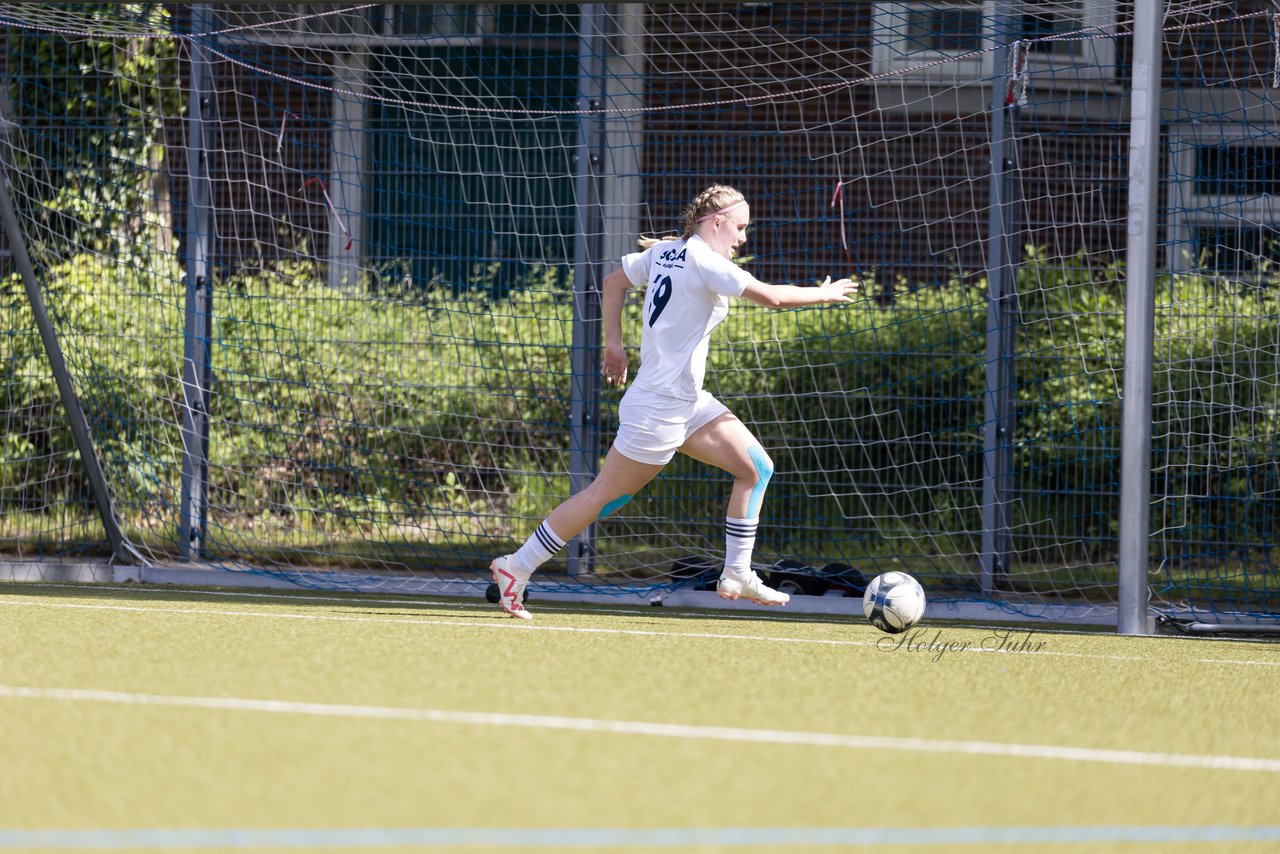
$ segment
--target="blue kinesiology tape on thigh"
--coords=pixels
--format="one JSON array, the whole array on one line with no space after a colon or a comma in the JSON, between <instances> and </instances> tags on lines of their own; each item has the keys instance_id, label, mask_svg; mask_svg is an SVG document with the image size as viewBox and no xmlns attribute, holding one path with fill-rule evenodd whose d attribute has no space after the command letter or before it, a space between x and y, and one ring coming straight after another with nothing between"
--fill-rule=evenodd
<instances>
[{"instance_id":1,"label":"blue kinesiology tape on thigh","mask_svg":"<svg viewBox=\"0 0 1280 854\"><path fill-rule=\"evenodd\" d=\"M755 467L758 476L758 480L752 490L749 501L747 518L751 519L758 518L763 499L764 493L774 472L774 468L771 460L762 447L754 445L748 449L748 453Z\"/></svg>"},{"instance_id":2,"label":"blue kinesiology tape on thigh","mask_svg":"<svg viewBox=\"0 0 1280 854\"><path fill-rule=\"evenodd\" d=\"M632 494L624 494L607 503L602 509L598 518L603 519L607 517L629 502L632 498Z\"/></svg>"}]
</instances>

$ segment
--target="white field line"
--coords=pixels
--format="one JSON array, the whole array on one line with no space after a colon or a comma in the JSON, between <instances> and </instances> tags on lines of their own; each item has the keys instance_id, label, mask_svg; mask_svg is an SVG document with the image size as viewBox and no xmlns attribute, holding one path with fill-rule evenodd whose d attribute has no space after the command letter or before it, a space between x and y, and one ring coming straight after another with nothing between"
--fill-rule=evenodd
<instances>
[{"instance_id":1,"label":"white field line","mask_svg":"<svg viewBox=\"0 0 1280 854\"><path fill-rule=\"evenodd\" d=\"M1172 844L1280 841L1280 825L1236 826L1220 825L1164 825L972 826L929 828L893 827L803 827L583 828L435 827L145 829L105 830L0 830L0 850L39 851L123 850L130 851L267 848L312 851L337 848L365 851L387 847L423 849L445 846L452 852L465 845L495 848L573 850L623 847L652 851L696 846L699 850L749 847L758 851L801 845L811 848L883 848L887 846L966 846L971 850L1000 845L1039 850L1048 844L1128 844L1127 849Z\"/></svg>"},{"instance_id":2,"label":"white field line","mask_svg":"<svg viewBox=\"0 0 1280 854\"><path fill-rule=\"evenodd\" d=\"M175 593L197 594L203 597L220 597L236 599L269 599L275 602L319 602L336 606L359 607L363 604L388 604L402 608L429 607L466 609L471 608L493 611L495 604L462 598L429 599L407 594L391 599L376 598L370 593L334 593L327 595L300 593L271 593L258 590L177 590L161 589L154 592L158 594ZM708 620L760 620L778 622L795 622L795 618L775 615L763 610L758 613L717 611L713 616L668 608L661 612L651 606L638 608L633 606L590 606L569 602L543 602L538 603L539 611L553 611L559 613L597 613L601 615L619 615L653 617L655 613L669 620ZM138 585L106 584L94 584L92 590L119 590L131 594L138 594ZM60 584L55 581L40 581L41 588L57 588L84 592L84 584Z\"/></svg>"},{"instance_id":3,"label":"white field line","mask_svg":"<svg viewBox=\"0 0 1280 854\"><path fill-rule=\"evenodd\" d=\"M383 604L407 608L428 606L445 608L495 610L497 605L464 598L420 598L415 595L401 595L396 598L375 598L365 593L319 595L294 592L189 589L175 590L170 588L151 590L133 585L94 584L92 589L125 591L135 596L140 593L153 593L159 597L176 593L213 597L260 599L287 602L293 601L316 602L342 606L358 607L362 604ZM641 616L651 617L659 615L666 619L714 619L718 621L747 620L784 623L805 621L805 617L827 618L823 622L833 622L831 615L812 614L792 617L763 609L756 612L717 611L711 614L670 609L658 610L651 606L591 606L564 601L538 600L536 606L539 611L553 611L558 613ZM39 586L85 591L85 585L40 582Z\"/></svg>"},{"instance_id":4,"label":"white field line","mask_svg":"<svg viewBox=\"0 0 1280 854\"><path fill-rule=\"evenodd\" d=\"M158 597L179 594L213 597L271 600L282 602L303 601L355 607L361 604L386 604L403 608L422 607L493 610L496 606L462 597L426 598L411 594L399 595L394 598L374 598L371 594L334 591L326 595L287 591L276 592L173 587L149 588L131 584L94 583L94 591L125 591L134 596L143 593L152 593ZM681 620L712 619L718 621L749 620L755 622L834 624L849 617L830 614L780 613L778 609L761 609L745 612L724 610L711 612L666 608L658 612L664 619ZM538 600L537 611L570 614L656 616L654 607L586 605L567 601ZM1098 631L1057 626L1050 631L1043 631L1034 625L986 624L966 622L954 625L955 629L1027 632L1057 636L1100 636ZM1156 639L1162 643L1206 643L1203 637L1168 635ZM1210 659L1188 659L1205 663L1259 664L1265 666L1280 666L1280 662ZM1234 645L1268 645L1273 643L1265 638L1216 638ZM37 581L38 587L83 590L87 585ZM1129 660L1123 656L1116 656L1116 660ZM991 650L1009 652L1013 650Z\"/></svg>"},{"instance_id":5,"label":"white field line","mask_svg":"<svg viewBox=\"0 0 1280 854\"><path fill-rule=\"evenodd\" d=\"M378 617L358 615L280 613L231 609L212 609L55 602L0 598L0 607L7 605L46 608L136 612L188 616L246 617L267 619L437 626L468 628L632 636L667 637L690 639L711 639L824 646L872 647L888 652L910 635L885 635L873 641L717 633L593 627L556 626L501 619L495 621L459 620L419 617ZM945 653L993 653L1135 662L1164 661L1163 657L1056 651L1044 649L992 648L976 644L946 648ZM1280 667L1280 660L1270 661L1206 658L1193 661L1222 665ZM925 628L923 636L903 652L934 655L928 645L942 629ZM1011 629L1012 634L1019 637L1032 634L1033 630Z\"/></svg>"},{"instance_id":6,"label":"white field line","mask_svg":"<svg viewBox=\"0 0 1280 854\"><path fill-rule=\"evenodd\" d=\"M1152 766L1280 773L1280 759L1163 753L1062 746L895 737L597 719L539 715L302 702L240 698L158 695L100 690L44 688L0 685L0 697L12 699L74 701L292 715L388 720L477 726L512 727L663 738L885 751L899 751L1090 762L1118 765Z\"/></svg>"},{"instance_id":7,"label":"white field line","mask_svg":"<svg viewBox=\"0 0 1280 854\"><path fill-rule=\"evenodd\" d=\"M384 604L402 608L429 607L493 610L496 605L462 598L433 599L404 595L393 598L377 598L365 593L349 594L335 592L328 595L310 594L292 591L285 592L172 588L150 590L133 585L94 584L94 590L122 590L134 596L140 593L154 593L158 598L176 593L212 597L258 599L285 603L301 601L322 603L344 607L357 607L363 604ZM717 611L712 613L674 609L666 609L656 613L653 607L615 606L591 606L559 601L539 601L536 606L539 611L587 615L660 617L671 620L751 621L755 622L836 624L842 617L822 614L795 615L781 614L775 609L762 609L752 612ZM1100 636L1098 631L1054 627L1051 632L1043 632L1035 626L988 625L967 623L953 628L967 630L1011 631L1016 634L1029 632L1057 636ZM1211 658L1187 659L1199 663L1215 663L1270 666L1280 666L1280 661L1238 660ZM1187 636L1165 636L1157 639L1161 643L1204 643L1206 639ZM1226 641L1236 645L1269 646L1271 641L1254 638L1232 638ZM42 582L38 586L83 591L86 585ZM1094 657L1122 660L1151 660L1147 657L1107 656L1099 654ZM1056 653L1065 656L1089 656L1089 654ZM1005 649L984 651L1025 652Z\"/></svg>"},{"instance_id":8,"label":"white field line","mask_svg":"<svg viewBox=\"0 0 1280 854\"><path fill-rule=\"evenodd\" d=\"M542 631L574 633L757 641L771 641L802 644L864 646L873 646L873 642L830 639L796 638L725 634L706 632L674 632L650 630L590 627L553 626L518 622L506 618L496 621L466 620L453 620L419 617L376 617L357 615L278 613L227 609L169 608L163 607L17 601L0 599L0 606L11 605L57 608L138 612L179 615L240 617L331 622L420 625L524 631Z\"/></svg>"}]
</instances>

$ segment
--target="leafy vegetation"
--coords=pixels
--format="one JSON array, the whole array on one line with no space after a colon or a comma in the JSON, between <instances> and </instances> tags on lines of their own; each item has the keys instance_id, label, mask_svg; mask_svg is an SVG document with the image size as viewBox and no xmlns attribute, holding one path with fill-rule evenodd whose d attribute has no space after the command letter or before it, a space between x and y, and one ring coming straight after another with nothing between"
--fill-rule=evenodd
<instances>
[{"instance_id":1,"label":"leafy vegetation","mask_svg":"<svg viewBox=\"0 0 1280 854\"><path fill-rule=\"evenodd\" d=\"M19 199L28 201L42 231L41 249L62 260L86 249L111 253L124 264L142 252L173 251L173 228L165 155L165 119L184 114L185 94L178 84L177 50L175 40L109 34L115 22L126 21L152 29L163 28L170 13L160 4L85 5L83 15L101 25L102 33L94 37L60 38L38 30L10 28L6 72L12 115L18 131L30 138L14 149L13 177Z\"/></svg>"},{"instance_id":2,"label":"leafy vegetation","mask_svg":"<svg viewBox=\"0 0 1280 854\"><path fill-rule=\"evenodd\" d=\"M500 298L441 289L397 299L328 287L315 264L281 264L222 278L217 285L211 454L213 525L229 548L270 548L344 538L366 550L376 542L484 543L516 536L511 520L539 515L561 494L568 459L572 296L550 274ZM806 537L844 537L865 550L918 558L967 548L962 532L981 529L986 309L982 284L909 291L887 305L867 301L848 308L771 312L741 305L717 337L707 382L758 432L778 464L769 512L790 522L776 527L776 551L803 552ZM1276 435L1280 354L1276 292L1262 289L1227 290L1212 280L1181 278L1160 282L1154 442L1160 523L1187 525L1190 538L1231 539L1241 548L1266 546L1277 519ZM1051 547L1070 560L1108 561L1115 542L1121 417L1123 270L1081 271L1031 255L1021 269L1014 463L1015 548L1028 553ZM181 451L182 278L170 264L130 267L79 254L49 270L47 295L126 526L139 536L171 537L180 493ZM27 425L6 441L0 461L0 497L5 513L87 495L38 341L26 334L0 335L5 420ZM717 518L724 490L696 486L700 473L678 462L644 499L668 519ZM0 330L30 328L20 285L4 282ZM32 458L48 467L39 480L29 477ZM606 448L612 425L599 428Z\"/></svg>"}]
</instances>

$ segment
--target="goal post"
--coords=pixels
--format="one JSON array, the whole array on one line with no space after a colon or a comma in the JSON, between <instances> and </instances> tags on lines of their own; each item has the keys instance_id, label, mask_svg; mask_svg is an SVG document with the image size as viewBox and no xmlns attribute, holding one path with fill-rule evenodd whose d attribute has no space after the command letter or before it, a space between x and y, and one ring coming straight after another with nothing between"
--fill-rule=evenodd
<instances>
[{"instance_id":1,"label":"goal post","mask_svg":"<svg viewBox=\"0 0 1280 854\"><path fill-rule=\"evenodd\" d=\"M1277 617L1274 553L1280 521L1275 412L1280 408L1278 142L1276 16L1269 3L967 0L861 0L843 3L6 5L0 17L8 48L2 71L15 129L0 142L14 167L13 204L126 547L166 573L205 568L310 587L479 593L490 558L514 549L558 502L590 482L617 429L619 392L600 383L600 281L640 236L672 233L682 207L708 183L733 183L752 201L748 269L765 281L811 285L827 275L858 275L865 285L853 305L772 312L739 301L713 339L706 385L754 431L775 462L755 552L757 570L796 593L793 607L853 614L864 582L891 567L921 580L935 616L1070 621L1145 631L1145 623L1269 626ZM534 581L533 594L708 604L722 550L728 476L679 455L644 492L582 535ZM0 457L0 551L46 559L111 550L93 523L93 490L52 403L58 394L18 278L8 275L0 302L0 414L11 427ZM638 360L639 303L624 306L624 336ZM1142 128L1140 95L1168 92ZM1139 393L1144 358L1150 362L1149 404ZM1135 222L1155 248L1135 254Z\"/></svg>"},{"instance_id":2,"label":"goal post","mask_svg":"<svg viewBox=\"0 0 1280 854\"><path fill-rule=\"evenodd\" d=\"M10 179L11 169L4 152L0 150L0 225L6 238L17 276L21 281L51 374L56 384L60 404L65 414L67 427L73 439L79 464L87 476L91 493L112 557L128 564L132 564L137 553L127 548L117 520L110 493L86 419L70 379L56 330L46 310L38 276L28 251L12 197ZM6 135L11 131L7 111L0 109L0 135ZM0 98L0 105L8 100Z\"/></svg>"},{"instance_id":3,"label":"goal post","mask_svg":"<svg viewBox=\"0 0 1280 854\"><path fill-rule=\"evenodd\" d=\"M1147 572L1149 564L1152 375L1155 343L1154 322L1156 276L1156 230L1150 214L1158 205L1157 181L1159 159L1163 4L1160 0L1139 0L1135 7L1133 65L1130 117L1128 224L1124 365L1123 437L1121 459L1117 630L1125 635L1149 633Z\"/></svg>"}]
</instances>

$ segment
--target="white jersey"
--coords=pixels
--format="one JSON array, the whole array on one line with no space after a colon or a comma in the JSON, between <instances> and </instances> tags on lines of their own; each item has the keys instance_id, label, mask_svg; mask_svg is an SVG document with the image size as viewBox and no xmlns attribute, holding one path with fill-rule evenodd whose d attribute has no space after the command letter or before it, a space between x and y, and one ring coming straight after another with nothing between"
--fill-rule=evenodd
<instances>
[{"instance_id":1,"label":"white jersey","mask_svg":"<svg viewBox=\"0 0 1280 854\"><path fill-rule=\"evenodd\" d=\"M634 382L636 387L684 400L696 400L703 386L711 332L728 314L730 297L740 297L748 284L757 280L730 260L714 252L701 237L695 235L687 239L660 242L643 251L626 255L622 260L623 271L633 285L647 285L642 316L641 365Z\"/></svg>"}]
</instances>

